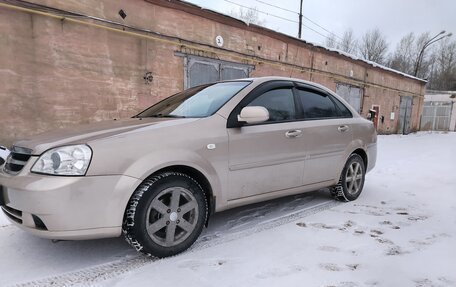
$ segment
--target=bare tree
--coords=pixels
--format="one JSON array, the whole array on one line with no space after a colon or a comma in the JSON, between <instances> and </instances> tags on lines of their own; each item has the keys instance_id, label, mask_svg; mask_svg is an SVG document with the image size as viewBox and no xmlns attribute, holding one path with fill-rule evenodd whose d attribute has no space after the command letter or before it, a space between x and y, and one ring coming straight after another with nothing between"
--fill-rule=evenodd
<instances>
[{"instance_id":1,"label":"bare tree","mask_svg":"<svg viewBox=\"0 0 456 287\"><path fill-rule=\"evenodd\" d=\"M456 41L451 41L448 39L446 39L441 42L437 48L434 53L434 59L432 67L430 81L429 86L431 89L444 90L456 90Z\"/></svg>"},{"instance_id":2,"label":"bare tree","mask_svg":"<svg viewBox=\"0 0 456 287\"><path fill-rule=\"evenodd\" d=\"M355 54L357 50L357 40L356 40L352 29L350 28L345 31L341 40L337 39L335 34L331 34L326 38L326 42L325 43L326 47L331 48L337 49L351 54Z\"/></svg>"},{"instance_id":3,"label":"bare tree","mask_svg":"<svg viewBox=\"0 0 456 287\"><path fill-rule=\"evenodd\" d=\"M375 29L365 33L362 37L360 42L358 46L358 51L359 49L360 56L367 60L382 64L386 63L386 59L388 48L388 44L384 35L380 31L379 29Z\"/></svg>"},{"instance_id":4,"label":"bare tree","mask_svg":"<svg viewBox=\"0 0 456 287\"><path fill-rule=\"evenodd\" d=\"M416 63L417 57L415 46L415 34L412 32L403 37L397 45L394 52L390 57L388 65L390 67L408 74L413 74Z\"/></svg>"},{"instance_id":5,"label":"bare tree","mask_svg":"<svg viewBox=\"0 0 456 287\"><path fill-rule=\"evenodd\" d=\"M338 44L336 38L334 34L331 34L326 38L325 45L327 48L338 49Z\"/></svg>"},{"instance_id":6,"label":"bare tree","mask_svg":"<svg viewBox=\"0 0 456 287\"><path fill-rule=\"evenodd\" d=\"M255 24L260 26L264 26L265 22L265 20L260 18L258 9L256 7L251 9L246 9L240 8L237 10L231 10L230 15L233 17L240 19L244 21L248 24Z\"/></svg>"},{"instance_id":7,"label":"bare tree","mask_svg":"<svg viewBox=\"0 0 456 287\"><path fill-rule=\"evenodd\" d=\"M358 44L356 39L355 38L353 30L351 28L347 30L344 33L340 44L341 44L340 50L344 51L351 54L355 54L357 50L357 46Z\"/></svg>"}]
</instances>

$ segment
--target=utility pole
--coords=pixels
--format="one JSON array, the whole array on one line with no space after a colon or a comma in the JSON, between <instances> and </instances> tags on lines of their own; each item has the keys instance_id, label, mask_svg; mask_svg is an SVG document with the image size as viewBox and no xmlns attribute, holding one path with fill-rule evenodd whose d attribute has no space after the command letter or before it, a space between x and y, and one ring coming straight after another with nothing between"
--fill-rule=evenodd
<instances>
[{"instance_id":1,"label":"utility pole","mask_svg":"<svg viewBox=\"0 0 456 287\"><path fill-rule=\"evenodd\" d=\"M303 15L302 12L303 0L301 0L300 3L300 7L299 20L299 24L298 37L301 38L302 34L302 19Z\"/></svg>"}]
</instances>

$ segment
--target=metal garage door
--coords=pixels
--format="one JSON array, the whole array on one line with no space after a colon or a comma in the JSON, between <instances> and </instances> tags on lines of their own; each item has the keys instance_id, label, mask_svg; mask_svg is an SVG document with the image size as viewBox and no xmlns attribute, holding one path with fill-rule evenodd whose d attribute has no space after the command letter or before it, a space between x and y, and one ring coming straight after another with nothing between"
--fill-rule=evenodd
<instances>
[{"instance_id":1,"label":"metal garage door","mask_svg":"<svg viewBox=\"0 0 456 287\"><path fill-rule=\"evenodd\" d=\"M431 130L444 131L448 131L450 127L450 122L452 106L451 102L432 101L430 102L424 102L423 111L421 121L421 130Z\"/></svg>"},{"instance_id":2,"label":"metal garage door","mask_svg":"<svg viewBox=\"0 0 456 287\"><path fill-rule=\"evenodd\" d=\"M411 131L411 116L412 112L413 98L410 96L401 96L400 99L400 108L399 112L398 129L398 133L401 133L405 135L410 133Z\"/></svg>"},{"instance_id":3,"label":"metal garage door","mask_svg":"<svg viewBox=\"0 0 456 287\"><path fill-rule=\"evenodd\" d=\"M203 84L215 82L221 80L229 80L249 77L250 70L252 70L253 66L235 63L228 62L206 58L193 56L186 56L185 81L185 88L188 88Z\"/></svg>"},{"instance_id":4,"label":"metal garage door","mask_svg":"<svg viewBox=\"0 0 456 287\"><path fill-rule=\"evenodd\" d=\"M362 98L363 96L363 91L361 88L347 84L339 83L336 86L336 93L343 98L359 113L361 109Z\"/></svg>"}]
</instances>

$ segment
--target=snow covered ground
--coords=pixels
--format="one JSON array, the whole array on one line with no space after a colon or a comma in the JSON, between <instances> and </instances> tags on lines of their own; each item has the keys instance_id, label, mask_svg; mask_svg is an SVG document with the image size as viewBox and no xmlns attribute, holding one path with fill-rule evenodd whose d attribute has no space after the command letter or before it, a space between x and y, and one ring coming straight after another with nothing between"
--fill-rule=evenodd
<instances>
[{"instance_id":1,"label":"snow covered ground","mask_svg":"<svg viewBox=\"0 0 456 287\"><path fill-rule=\"evenodd\" d=\"M0 214L0 286L174 286L402 286L456 286L456 133L419 133L406 136L379 136L377 167L367 176L363 194L356 202L340 203L330 200L326 190L249 206L218 214L200 239L189 251L169 259L151 260L132 251L122 239L97 240L81 242L61 242L55 243L29 235L11 225Z\"/></svg>"}]
</instances>

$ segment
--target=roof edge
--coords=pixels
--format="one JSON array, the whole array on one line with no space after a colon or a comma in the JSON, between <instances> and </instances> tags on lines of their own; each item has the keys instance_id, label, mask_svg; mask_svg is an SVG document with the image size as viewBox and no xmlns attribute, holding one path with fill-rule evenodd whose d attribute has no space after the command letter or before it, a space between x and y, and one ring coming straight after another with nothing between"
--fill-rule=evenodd
<instances>
[{"instance_id":1,"label":"roof edge","mask_svg":"<svg viewBox=\"0 0 456 287\"><path fill-rule=\"evenodd\" d=\"M275 38L282 41L291 40L298 44L303 44L308 46L323 49L326 53L339 55L348 59L354 62L360 62L363 64L405 77L414 80L424 83L428 82L427 80L410 75L402 72L368 60L366 60L356 56L337 49L328 48L324 46L282 33L269 28L246 22L227 14L204 7L195 4L184 0L144 0L144 1L164 7L181 10L183 9L178 9L184 7L191 10L184 10L182 11L189 13L216 21L228 25L240 28L246 28L251 31Z\"/></svg>"}]
</instances>

